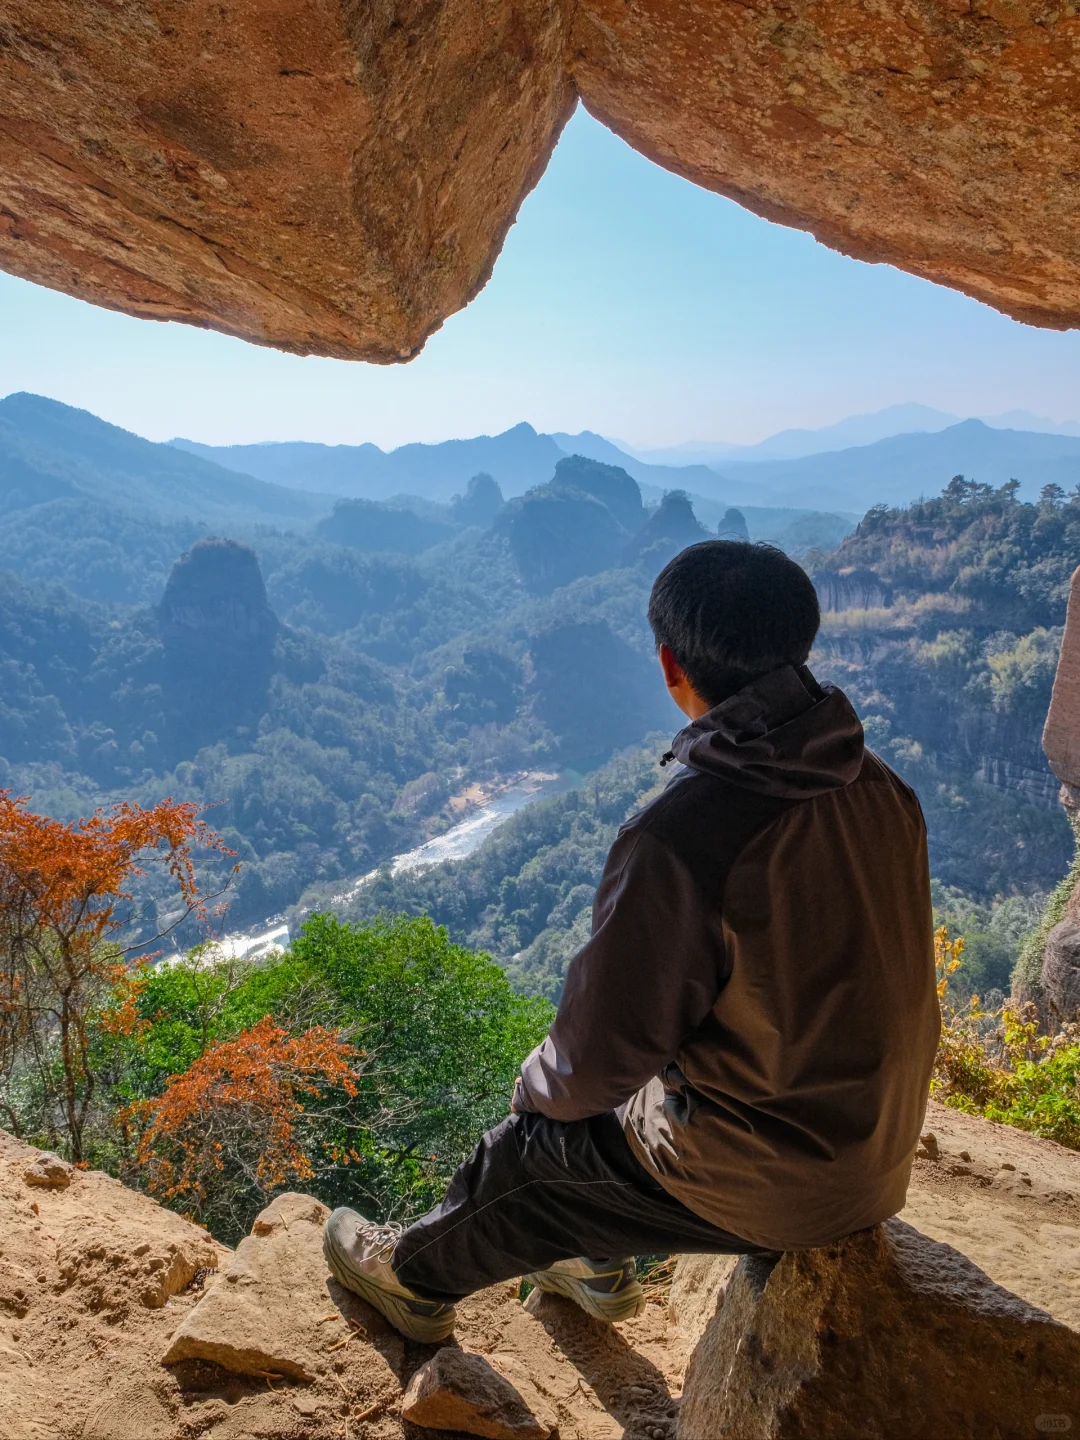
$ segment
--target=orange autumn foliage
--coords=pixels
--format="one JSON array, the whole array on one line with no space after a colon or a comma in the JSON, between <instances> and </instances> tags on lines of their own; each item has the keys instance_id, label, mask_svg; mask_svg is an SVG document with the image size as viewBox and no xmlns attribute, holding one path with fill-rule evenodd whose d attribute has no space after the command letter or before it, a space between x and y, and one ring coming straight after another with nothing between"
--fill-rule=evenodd
<instances>
[{"instance_id":1,"label":"orange autumn foliage","mask_svg":"<svg viewBox=\"0 0 1080 1440\"><path fill-rule=\"evenodd\" d=\"M200 806L166 800L149 809L127 802L69 824L30 812L27 799L0 790L0 1081L10 1078L20 1065L36 1065L43 1084L49 1085L51 1042L58 1042L61 1078L56 1104L74 1161L82 1160L84 1134L96 1086L90 1055L89 1016L106 999L114 1002L113 1024L120 1033L136 1022L134 968L116 938L131 918L120 910L132 897L131 883L150 863L165 867L180 895L179 919L209 919L208 901L200 894L195 865L196 850L233 854L200 818Z\"/></svg>"},{"instance_id":2,"label":"orange autumn foliage","mask_svg":"<svg viewBox=\"0 0 1080 1440\"><path fill-rule=\"evenodd\" d=\"M144 873L139 864L150 856L163 862L175 881L187 912L206 917L208 908L199 891L193 854L198 847L233 854L199 816L201 808L193 803L165 800L148 810L127 801L70 824L29 812L28 799L0 790L0 895L6 908L16 905L21 923L66 936L74 950L90 951L124 923L116 914L117 903L132 898L127 887L133 877Z\"/></svg>"},{"instance_id":3,"label":"orange autumn foliage","mask_svg":"<svg viewBox=\"0 0 1080 1440\"><path fill-rule=\"evenodd\" d=\"M298 1128L305 1115L305 1099L320 1099L329 1087L355 1098L360 1078L353 1064L363 1053L320 1025L294 1037L267 1017L233 1039L214 1045L181 1076L173 1076L163 1095L131 1107L127 1118L143 1126L136 1159L149 1170L149 1188L167 1199L188 1197L198 1210L211 1191L220 1196L227 1173L245 1174L265 1193L292 1179L308 1182L314 1175L313 1165Z\"/></svg>"}]
</instances>

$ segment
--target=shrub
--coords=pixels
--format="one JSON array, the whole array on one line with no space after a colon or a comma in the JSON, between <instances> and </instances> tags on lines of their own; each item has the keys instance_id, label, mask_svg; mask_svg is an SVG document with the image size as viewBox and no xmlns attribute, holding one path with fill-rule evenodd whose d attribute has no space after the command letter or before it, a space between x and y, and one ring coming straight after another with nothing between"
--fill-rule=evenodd
<instances>
[{"instance_id":1,"label":"shrub","mask_svg":"<svg viewBox=\"0 0 1080 1440\"><path fill-rule=\"evenodd\" d=\"M330 1142L325 1107L321 1115L311 1113L310 1103L334 1099L340 1124L348 1125L348 1102L357 1096L359 1075L354 1067L362 1053L319 1026L295 1038L266 1018L234 1039L214 1044L182 1075L172 1077L162 1095L130 1106L120 1117L142 1129L136 1154L149 1189L167 1201L179 1201L200 1221L218 1230L233 1229L237 1212L246 1212L292 1181L307 1185L328 1165L348 1163L349 1154Z\"/></svg>"},{"instance_id":2,"label":"shrub","mask_svg":"<svg viewBox=\"0 0 1080 1440\"><path fill-rule=\"evenodd\" d=\"M1080 1150L1080 1023L1069 1023L1053 1037L1039 1033L1038 1009L1034 1004L1006 1005L996 1011L983 1010L977 994L959 1011L947 999L949 979L961 965L963 938L950 939L947 927L941 926L935 937L939 996L942 1006L942 1033L930 1094L952 1107L1028 1131Z\"/></svg>"}]
</instances>

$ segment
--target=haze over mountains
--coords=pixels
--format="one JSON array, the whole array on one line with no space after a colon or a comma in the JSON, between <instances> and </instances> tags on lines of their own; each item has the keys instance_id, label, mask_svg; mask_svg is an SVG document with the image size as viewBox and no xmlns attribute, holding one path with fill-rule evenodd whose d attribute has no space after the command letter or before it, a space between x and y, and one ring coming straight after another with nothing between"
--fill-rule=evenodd
<instances>
[{"instance_id":1,"label":"haze over mountains","mask_svg":"<svg viewBox=\"0 0 1080 1440\"><path fill-rule=\"evenodd\" d=\"M1014 410L994 416L963 417L913 402L890 405L875 412L854 415L824 427L785 429L755 444L742 445L725 442L691 441L665 448L623 447L643 461L656 464L681 464L698 463L712 466L720 462L793 459L851 447L869 445L892 436L916 432L934 433L960 423L964 418L975 418L994 429L1010 429L1076 436L1080 436L1080 423L1072 421L1058 422L1025 410Z\"/></svg>"},{"instance_id":2,"label":"haze over mountains","mask_svg":"<svg viewBox=\"0 0 1080 1440\"><path fill-rule=\"evenodd\" d=\"M328 510L332 502L325 496L320 500L223 467L169 445L154 444L86 412L41 396L20 392L0 399L0 512L13 512L53 498L153 511L159 518L197 518L213 525L257 515L267 523L292 524L309 522Z\"/></svg>"},{"instance_id":3,"label":"haze over mountains","mask_svg":"<svg viewBox=\"0 0 1080 1440\"><path fill-rule=\"evenodd\" d=\"M1044 485L1055 482L1067 490L1080 481L1080 423L1052 421L1020 411L985 419L961 419L925 406L905 403L817 430L788 430L751 447L689 444L660 451L634 452L595 432L542 434L524 421L499 435L429 444L409 444L387 452L374 445L334 446L295 442L219 447L178 439L172 445L225 468L293 489L358 498L385 499L402 493L445 503L480 470L493 475L508 498L546 481L558 460L573 453L620 467L641 484L646 500L657 500L666 489L681 488L693 495L704 518L708 507L729 505L829 510L858 515L875 504L903 505L937 491L958 472L996 486L1014 478L1021 482L1021 496L1033 499Z\"/></svg>"}]
</instances>

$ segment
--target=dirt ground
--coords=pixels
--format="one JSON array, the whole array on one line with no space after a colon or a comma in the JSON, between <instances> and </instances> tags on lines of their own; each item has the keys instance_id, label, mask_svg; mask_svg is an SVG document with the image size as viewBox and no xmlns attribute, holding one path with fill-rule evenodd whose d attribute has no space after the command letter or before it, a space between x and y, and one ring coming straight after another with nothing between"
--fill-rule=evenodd
<instances>
[{"instance_id":1,"label":"dirt ground","mask_svg":"<svg viewBox=\"0 0 1080 1440\"><path fill-rule=\"evenodd\" d=\"M0 1440L400 1440L420 1440L431 1433L406 1424L400 1414L402 1386L431 1350L404 1342L373 1310L320 1277L320 1292L308 1299L327 1318L318 1342L326 1363L313 1383L237 1376L198 1360L167 1368L159 1363L171 1336L231 1256L204 1232L98 1172L75 1173L68 1188L53 1190L27 1186L24 1175L37 1153L0 1132ZM994 1279L1080 1330L1080 1153L932 1105L926 1128L937 1140L922 1147L904 1217L919 1229L962 1250ZM514 1284L485 1291L461 1305L456 1344L525 1371L558 1412L560 1440L671 1440L688 1346L663 1304L650 1304L643 1317L614 1327L594 1322L562 1299L534 1294L523 1307Z\"/></svg>"}]
</instances>

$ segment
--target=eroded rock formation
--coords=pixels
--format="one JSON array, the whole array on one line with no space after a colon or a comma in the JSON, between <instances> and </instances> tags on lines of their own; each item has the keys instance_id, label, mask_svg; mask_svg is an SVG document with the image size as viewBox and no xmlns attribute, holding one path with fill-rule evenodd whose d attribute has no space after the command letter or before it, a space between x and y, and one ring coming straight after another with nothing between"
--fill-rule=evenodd
<instances>
[{"instance_id":1,"label":"eroded rock formation","mask_svg":"<svg viewBox=\"0 0 1080 1440\"><path fill-rule=\"evenodd\" d=\"M726 194L767 218L811 231L824 243L859 258L890 263L966 292L1031 323L1064 327L1080 323L1080 255L1074 230L1080 207L1075 89L1080 63L1080 17L1066 4L1018 0L833 0L825 6L812 0L674 0L587 0L574 11L572 74L588 108L642 153L703 186Z\"/></svg>"},{"instance_id":2,"label":"eroded rock formation","mask_svg":"<svg viewBox=\"0 0 1080 1440\"><path fill-rule=\"evenodd\" d=\"M996 1284L955 1249L931 1240L897 1219L827 1248L768 1258L743 1257L728 1276L718 1311L707 1325L688 1368L678 1431L680 1440L704 1440L727 1434L742 1440L792 1440L806 1436L828 1436L830 1440L939 1440L942 1436L1023 1434L1036 1416L1072 1416L1080 1390L1080 1335ZM723 1256L713 1263L726 1269L729 1263Z\"/></svg>"},{"instance_id":3,"label":"eroded rock formation","mask_svg":"<svg viewBox=\"0 0 1080 1440\"><path fill-rule=\"evenodd\" d=\"M541 0L362 3L358 0L197 0L179 7L169 0L48 0L11 0L0 21L0 265L25 277L135 315L186 320L301 353L392 361L409 358L445 317L463 306L483 284L523 196L538 178L574 99L563 65L565 34L559 8Z\"/></svg>"},{"instance_id":4,"label":"eroded rock formation","mask_svg":"<svg viewBox=\"0 0 1080 1440\"><path fill-rule=\"evenodd\" d=\"M1051 703L1043 734L1043 748L1057 778L1061 781L1060 797L1080 845L1080 567L1072 575L1065 627L1053 688ZM1037 950L1025 958L1028 974L1018 973L1015 986L1021 998L1035 998L1048 1025L1054 1029L1080 1018L1080 882L1076 883L1066 903L1063 915L1047 934L1040 955Z\"/></svg>"},{"instance_id":5,"label":"eroded rock formation","mask_svg":"<svg viewBox=\"0 0 1080 1440\"><path fill-rule=\"evenodd\" d=\"M1063 640L1053 687L1051 702L1043 733L1043 747L1052 768L1065 789L1063 801L1074 810L1080 805L1080 567L1072 575Z\"/></svg>"},{"instance_id":6,"label":"eroded rock formation","mask_svg":"<svg viewBox=\"0 0 1080 1440\"><path fill-rule=\"evenodd\" d=\"M302 353L391 361L406 359L484 284L522 198L540 176L575 99L653 160L772 219L809 230L828 245L868 260L886 261L971 294L1019 318L1060 328L1080 323L1080 138L1075 125L1080 16L1057 0L835 0L637 0L452 0L433 6L414 0L241 0L230 6L198 0L179 8L167 0L8 0L0 28L0 265L16 274L136 315L189 321Z\"/></svg>"}]
</instances>

